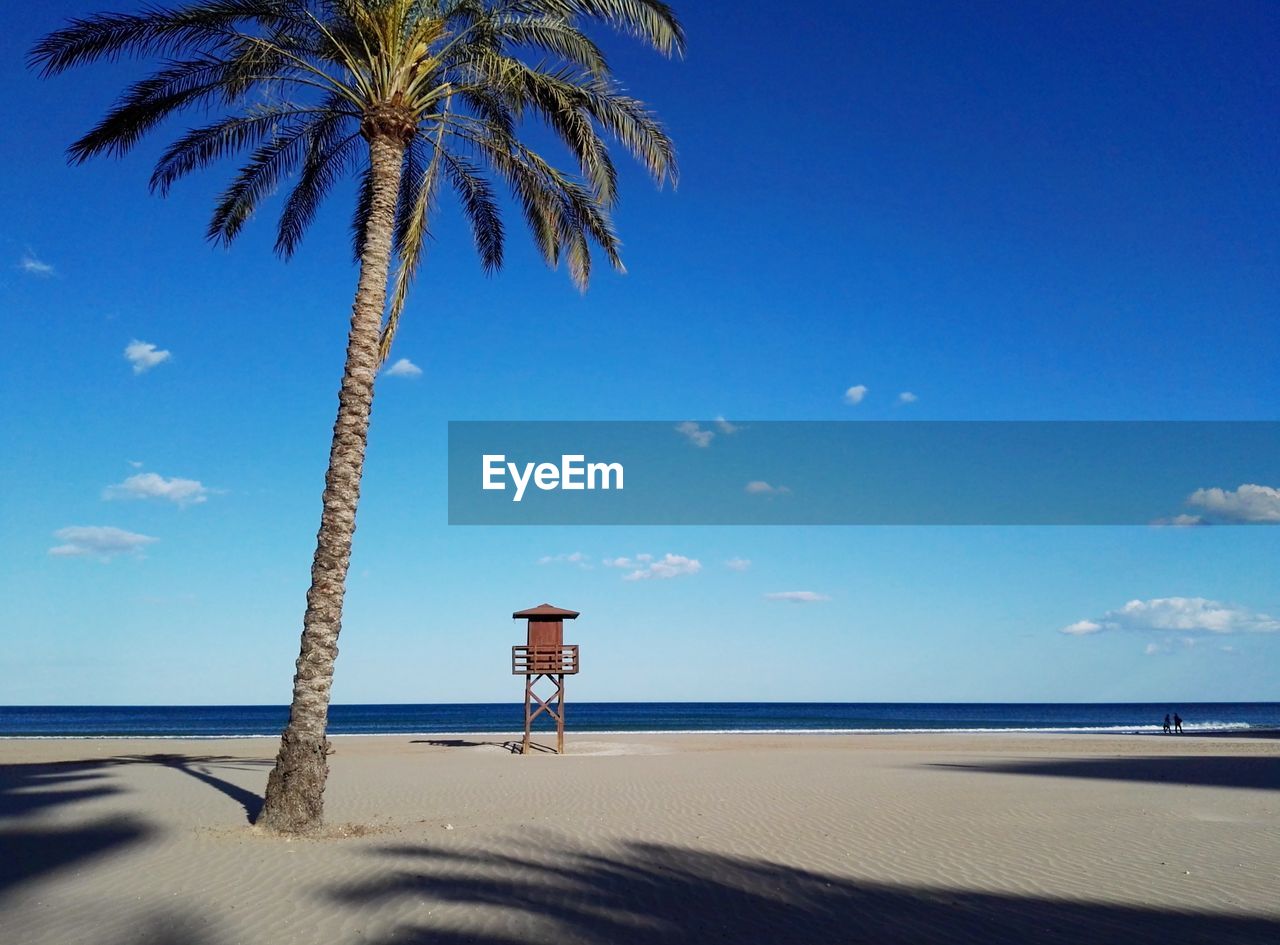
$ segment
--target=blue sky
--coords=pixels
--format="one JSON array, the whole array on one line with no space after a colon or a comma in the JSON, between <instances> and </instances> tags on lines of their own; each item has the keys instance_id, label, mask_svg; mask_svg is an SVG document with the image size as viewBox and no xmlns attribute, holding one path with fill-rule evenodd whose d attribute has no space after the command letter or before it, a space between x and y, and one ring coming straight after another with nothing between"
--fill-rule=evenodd
<instances>
[{"instance_id":1,"label":"blue sky","mask_svg":"<svg viewBox=\"0 0 1280 945\"><path fill-rule=\"evenodd\" d=\"M660 193L629 169L618 216L629 274L598 272L586 296L540 263L515 223L505 272L486 279L456 218L442 220L394 350L423 373L380 378L334 695L341 702L516 700L505 651L521 634L506 615L544 600L583 611L572 633L585 649L575 699L1049 700L1280 699L1280 532L1270 528L447 527L445 423L465 419L1277 419L1280 273L1280 13L1272 3L819 4L787 17L774 4L679 3L690 38L687 58L674 63L611 40L615 70L664 117L680 148L681 186ZM346 233L350 192L338 192L292 263L273 258L271 220L255 220L231 251L211 248L201 236L226 172L190 179L165 201L147 195L146 180L163 135L124 159L68 168L61 155L138 69L126 62L39 81L22 63L38 35L102 3L66 0L11 10L0 66L12 118L0 145L0 340L7 411L0 516L0 703L283 703L288 699L355 274ZM64 528L115 528L156 540L115 555L50 553L103 548L113 534Z\"/></svg>"}]
</instances>

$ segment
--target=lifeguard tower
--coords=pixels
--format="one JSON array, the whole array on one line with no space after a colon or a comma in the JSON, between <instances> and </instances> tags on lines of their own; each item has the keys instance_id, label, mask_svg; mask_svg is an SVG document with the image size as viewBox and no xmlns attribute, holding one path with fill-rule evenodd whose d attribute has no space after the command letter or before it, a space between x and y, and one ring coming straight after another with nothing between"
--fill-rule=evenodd
<instances>
[{"instance_id":1,"label":"lifeguard tower","mask_svg":"<svg viewBox=\"0 0 1280 945\"><path fill-rule=\"evenodd\" d=\"M577 618L580 613L545 604L513 613L513 619L527 619L527 643L512 647L512 674L525 676L525 711L524 732L521 753L526 754L530 752L532 724L544 711L555 721L557 734L557 754L564 753L564 677L579 672L579 649L577 645L563 643L563 621ZM556 689L545 699L535 691L536 684L545 677Z\"/></svg>"}]
</instances>

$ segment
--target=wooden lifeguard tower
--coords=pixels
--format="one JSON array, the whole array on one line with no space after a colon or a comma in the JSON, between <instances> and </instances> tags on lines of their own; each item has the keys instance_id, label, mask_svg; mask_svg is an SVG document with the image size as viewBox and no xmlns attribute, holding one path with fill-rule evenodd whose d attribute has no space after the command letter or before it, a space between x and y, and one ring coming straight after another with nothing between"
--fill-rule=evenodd
<instances>
[{"instance_id":1,"label":"wooden lifeguard tower","mask_svg":"<svg viewBox=\"0 0 1280 945\"><path fill-rule=\"evenodd\" d=\"M527 644L512 646L512 674L525 676L525 716L521 754L529 754L533 721L545 712L555 721L557 734L557 754L564 754L564 677L579 672L578 645L563 644L563 621L577 618L580 613L545 604L513 613L513 619L527 619ZM535 686L543 677L555 685L555 690L545 699L535 691Z\"/></svg>"}]
</instances>

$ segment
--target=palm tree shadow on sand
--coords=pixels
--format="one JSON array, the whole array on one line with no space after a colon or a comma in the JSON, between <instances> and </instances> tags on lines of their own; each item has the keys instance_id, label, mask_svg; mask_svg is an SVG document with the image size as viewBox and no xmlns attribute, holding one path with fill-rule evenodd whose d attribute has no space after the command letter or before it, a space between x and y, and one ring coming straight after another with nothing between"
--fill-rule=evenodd
<instances>
[{"instance_id":1,"label":"palm tree shadow on sand","mask_svg":"<svg viewBox=\"0 0 1280 945\"><path fill-rule=\"evenodd\" d=\"M243 770L267 767L272 763L268 760L243 759L224 756L194 756L179 754L156 753L147 755L120 756L109 760L108 764L153 764L172 768L206 784L240 804L244 809L248 822L255 822L263 804L263 796L212 774L211 768L229 768Z\"/></svg>"},{"instance_id":2,"label":"palm tree shadow on sand","mask_svg":"<svg viewBox=\"0 0 1280 945\"><path fill-rule=\"evenodd\" d=\"M155 754L126 756L53 763L0 765L0 892L54 872L116 853L157 832L157 827L142 817L144 811L109 814L74 820L61 817L60 809L71 809L80 804L121 794L122 789L112 781L111 769L121 765L152 764L172 768L211 787L240 804L251 823L262 807L262 796L211 773L216 769L255 770L270 764L270 760L250 760L216 756ZM42 822L38 819L48 812L59 812L60 821Z\"/></svg>"},{"instance_id":3,"label":"palm tree shadow on sand","mask_svg":"<svg viewBox=\"0 0 1280 945\"><path fill-rule=\"evenodd\" d=\"M386 847L374 852L397 862L392 874L332 889L331 894L339 903L364 909L441 909L441 927L403 923L381 942L420 945L512 945L519 943L596 943L612 945L690 945L715 942L801 945L930 943L1111 943L1165 945L1169 943L1273 943L1280 940L1280 920L984 892L857 881L776 863L650 843L629 843L613 854L590 853L551 843L541 846L521 845L515 853L461 852L423 846Z\"/></svg>"},{"instance_id":4,"label":"palm tree shadow on sand","mask_svg":"<svg viewBox=\"0 0 1280 945\"><path fill-rule=\"evenodd\" d=\"M990 762L969 764L935 763L928 766L953 770L1080 779L1092 779L1266 790L1280 790L1280 756L1200 756L1171 756L1099 758L1062 758Z\"/></svg>"},{"instance_id":5,"label":"palm tree shadow on sand","mask_svg":"<svg viewBox=\"0 0 1280 945\"><path fill-rule=\"evenodd\" d=\"M85 762L0 765L0 893L45 875L103 857L131 845L153 833L153 827L134 815L104 815L74 823L40 822L45 814L60 813L60 809L121 793L103 770L107 762L91 759Z\"/></svg>"}]
</instances>

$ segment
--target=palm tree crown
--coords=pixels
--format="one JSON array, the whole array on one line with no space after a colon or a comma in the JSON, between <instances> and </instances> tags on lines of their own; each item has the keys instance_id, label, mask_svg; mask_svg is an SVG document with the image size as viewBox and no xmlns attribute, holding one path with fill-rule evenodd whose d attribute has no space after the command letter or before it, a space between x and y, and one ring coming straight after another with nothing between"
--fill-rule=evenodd
<instances>
[{"instance_id":1,"label":"palm tree crown","mask_svg":"<svg viewBox=\"0 0 1280 945\"><path fill-rule=\"evenodd\" d=\"M157 71L128 87L105 117L68 149L72 161L125 153L168 116L196 107L221 116L176 138L160 156L151 178L151 190L164 194L182 176L233 155L250 152L216 207L207 232L212 241L231 242L263 201L286 185L275 249L286 258L294 252L324 197L343 176L357 172L362 180L352 225L357 257L362 249L373 189L368 144L379 138L393 142L402 162L393 243L398 265L380 341L380 357L386 357L428 234L428 221L443 182L453 190L468 221L485 270L496 270L502 262L505 236L493 178L509 186L543 257L554 267L563 258L576 285L584 288L590 275L592 243L618 269L622 261L608 210L616 198L616 170L600 133L616 138L660 184L677 176L672 144L644 103L621 92L598 45L583 30L585 21L600 20L667 54L682 52L684 35L670 8L660 0L205 0L178 8L152 7L133 14L101 14L75 20L37 43L29 58L47 76L96 60L132 55L168 57ZM520 140L521 123L528 115L542 120L577 159L578 173L565 173Z\"/></svg>"}]
</instances>

